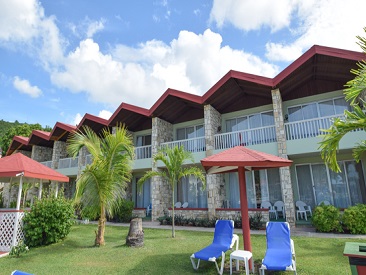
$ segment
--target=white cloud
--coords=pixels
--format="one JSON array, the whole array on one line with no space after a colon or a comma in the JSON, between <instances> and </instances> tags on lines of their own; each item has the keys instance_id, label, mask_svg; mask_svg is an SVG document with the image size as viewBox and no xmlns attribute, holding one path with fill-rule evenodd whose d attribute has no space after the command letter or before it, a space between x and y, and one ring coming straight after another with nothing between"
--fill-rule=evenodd
<instances>
[{"instance_id":1,"label":"white cloud","mask_svg":"<svg viewBox=\"0 0 366 275\"><path fill-rule=\"evenodd\" d=\"M14 88L15 88L21 93L26 94L32 97L32 98L36 98L40 96L42 93L42 91L36 86L31 86L31 85L28 80L20 79L17 75L15 78L14 76L13 84Z\"/></svg>"},{"instance_id":2,"label":"white cloud","mask_svg":"<svg viewBox=\"0 0 366 275\"><path fill-rule=\"evenodd\" d=\"M19 50L36 59L46 70L50 70L50 68L61 61L63 57L63 49L65 42L60 34L55 22L55 17L51 16L47 18L44 14L44 10L41 4L36 0L27 0L29 1L16 0L12 1L0 0L0 44L13 50Z\"/></svg>"},{"instance_id":3,"label":"white cloud","mask_svg":"<svg viewBox=\"0 0 366 275\"><path fill-rule=\"evenodd\" d=\"M215 22L219 28L223 27L227 23L231 24L237 28L246 31L257 30L263 27L269 27L273 32L290 25L290 20L292 12L294 11L296 0L278 0L274 1L270 0L261 0L257 1L247 0L215 0L210 14L210 22Z\"/></svg>"},{"instance_id":4,"label":"white cloud","mask_svg":"<svg viewBox=\"0 0 366 275\"><path fill-rule=\"evenodd\" d=\"M74 118L72 124L77 126L81 121L83 117L80 113L77 113Z\"/></svg>"},{"instance_id":5,"label":"white cloud","mask_svg":"<svg viewBox=\"0 0 366 275\"><path fill-rule=\"evenodd\" d=\"M37 35L39 30L38 28L40 20L43 16L43 8L35 1L31 1L13 0L15 1L0 0L0 41L25 41Z\"/></svg>"},{"instance_id":6,"label":"white cloud","mask_svg":"<svg viewBox=\"0 0 366 275\"><path fill-rule=\"evenodd\" d=\"M225 27L225 25L230 24L238 29L245 31L250 31L268 28L273 32L283 30L287 33L286 39L281 35L276 37L277 41L273 41L272 37L268 37L266 45L266 57L272 61L284 61L288 62L292 61L298 57L305 51L315 44L332 47L360 51L360 47L356 45L356 36L363 32L364 23L364 12L366 9L366 1L356 0L351 0L347 1L341 0L309 0L305 1L293 0L281 0L277 1L265 0L260 1L242 0L215 0L210 15L210 22L215 24L220 28Z\"/></svg>"},{"instance_id":7,"label":"white cloud","mask_svg":"<svg viewBox=\"0 0 366 275\"><path fill-rule=\"evenodd\" d=\"M111 118L112 113L110 111L106 110L101 110L98 115L98 117L100 117L104 119L109 120L110 116Z\"/></svg>"},{"instance_id":8,"label":"white cloud","mask_svg":"<svg viewBox=\"0 0 366 275\"><path fill-rule=\"evenodd\" d=\"M94 35L96 33L103 30L105 27L106 19L102 18L100 20L94 21L87 17L85 17L82 21L78 23L78 25L75 24L71 22L68 25L69 29L71 30L74 35L80 38L92 38Z\"/></svg>"},{"instance_id":9,"label":"white cloud","mask_svg":"<svg viewBox=\"0 0 366 275\"><path fill-rule=\"evenodd\" d=\"M267 76L274 76L278 71L277 67L263 61L259 58L243 51L234 50L227 46L222 47L222 36L208 29L202 34L197 35L193 32L181 31L177 39L175 39L168 45L160 41L153 40L142 44L135 48L118 45L111 54L105 54L101 52L98 44L91 39L81 41L79 47L73 51L66 57L63 69L54 72L51 76L52 82L62 88L68 89L76 93L85 92L94 101L107 103L116 108L121 102L125 102L148 108L158 99L167 88L171 88L202 95L224 75L231 69Z\"/></svg>"}]
</instances>

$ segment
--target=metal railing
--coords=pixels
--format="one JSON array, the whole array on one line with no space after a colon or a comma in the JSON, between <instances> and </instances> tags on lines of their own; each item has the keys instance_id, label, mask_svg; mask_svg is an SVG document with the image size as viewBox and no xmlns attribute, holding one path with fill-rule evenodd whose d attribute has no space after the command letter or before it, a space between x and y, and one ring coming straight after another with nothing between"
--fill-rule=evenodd
<instances>
[{"instance_id":1,"label":"metal railing","mask_svg":"<svg viewBox=\"0 0 366 275\"><path fill-rule=\"evenodd\" d=\"M292 140L316 137L326 133L320 129L328 129L332 124L335 118L343 117L343 115L335 115L333 116L328 116L324 117L305 120L293 122L289 122L285 123L285 128L286 136L287 140Z\"/></svg>"},{"instance_id":2,"label":"metal railing","mask_svg":"<svg viewBox=\"0 0 366 275\"><path fill-rule=\"evenodd\" d=\"M70 168L74 167L78 167L78 157L74 158L64 158L59 160L58 169Z\"/></svg>"},{"instance_id":3,"label":"metal railing","mask_svg":"<svg viewBox=\"0 0 366 275\"><path fill-rule=\"evenodd\" d=\"M43 162L39 162L42 164L50 168L52 168L52 161L47 161Z\"/></svg>"},{"instance_id":4,"label":"metal railing","mask_svg":"<svg viewBox=\"0 0 366 275\"><path fill-rule=\"evenodd\" d=\"M247 146L267 143L276 142L275 126L267 126L258 128L245 130L226 133L218 134L214 135L215 141L215 149L222 149L231 148L235 146Z\"/></svg>"},{"instance_id":5,"label":"metal railing","mask_svg":"<svg viewBox=\"0 0 366 275\"><path fill-rule=\"evenodd\" d=\"M146 145L148 146L141 146L135 147L135 159L142 159L151 158L152 146L150 145Z\"/></svg>"},{"instance_id":6,"label":"metal railing","mask_svg":"<svg viewBox=\"0 0 366 275\"><path fill-rule=\"evenodd\" d=\"M172 148L177 145L180 147L183 146L186 151L193 152L202 152L206 150L205 137L199 137L197 138L187 139L169 142L162 143L161 146L162 147L167 146L171 148Z\"/></svg>"}]
</instances>

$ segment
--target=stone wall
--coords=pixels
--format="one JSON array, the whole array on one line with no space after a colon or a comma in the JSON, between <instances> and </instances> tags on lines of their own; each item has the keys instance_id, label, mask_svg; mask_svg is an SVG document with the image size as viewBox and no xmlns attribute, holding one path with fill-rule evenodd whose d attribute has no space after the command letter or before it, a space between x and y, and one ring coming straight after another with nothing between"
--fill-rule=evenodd
<instances>
[{"instance_id":1,"label":"stone wall","mask_svg":"<svg viewBox=\"0 0 366 275\"><path fill-rule=\"evenodd\" d=\"M172 206L172 189L169 183L165 182L161 177L153 177L151 180L152 211L152 220L155 221L159 217L164 216L164 212L166 212L168 208ZM160 148L161 143L167 142L173 140L173 125L159 118L156 117L152 119L152 153L153 157L158 151L158 148ZM152 163L152 169L155 170L159 169L156 163Z\"/></svg>"},{"instance_id":2,"label":"stone wall","mask_svg":"<svg viewBox=\"0 0 366 275\"><path fill-rule=\"evenodd\" d=\"M34 160L39 162L50 161L52 160L53 148L46 147L35 145L32 146L32 151L31 158Z\"/></svg>"},{"instance_id":3,"label":"stone wall","mask_svg":"<svg viewBox=\"0 0 366 275\"><path fill-rule=\"evenodd\" d=\"M281 94L279 89L274 89L276 90L272 90L272 97L273 105L274 117L276 128L276 134L278 150L278 155L283 158L288 159L287 153L286 136L285 129ZM290 174L290 167L284 167L279 169L280 173L281 187L282 195L285 206L286 216L286 220L290 225L291 227L295 226L295 208L293 198L293 191L291 179Z\"/></svg>"}]
</instances>

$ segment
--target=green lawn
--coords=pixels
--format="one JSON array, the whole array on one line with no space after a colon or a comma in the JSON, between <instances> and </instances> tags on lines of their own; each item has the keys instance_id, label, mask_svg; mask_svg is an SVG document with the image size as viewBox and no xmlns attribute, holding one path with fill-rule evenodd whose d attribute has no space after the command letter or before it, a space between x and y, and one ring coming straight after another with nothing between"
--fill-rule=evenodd
<instances>
[{"instance_id":1,"label":"green lawn","mask_svg":"<svg viewBox=\"0 0 366 275\"><path fill-rule=\"evenodd\" d=\"M144 248L130 248L125 245L125 239L128 233L128 227L108 226L106 230L106 246L99 248L93 247L95 225L74 225L68 237L63 242L45 247L31 249L27 254L23 254L20 258L14 258L6 257L0 258L0 274L9 275L13 270L17 269L39 275L48 274L151 274L217 274L214 263L201 261L201 265L199 271L194 271L189 258L192 253L211 243L213 234L205 232L185 231L176 231L176 239L171 239L171 230L155 229L145 229ZM346 241L366 241L354 239L334 239L299 237L293 237L295 244L298 274L333 274L351 274L348 262L348 258L343 256L344 245ZM251 235L254 259L257 264L263 258L265 251L265 235ZM228 261L227 262L224 273L229 274ZM265 274L281 274L283 273L269 273ZM240 247L244 247L241 242ZM287 272L282 274L291 274Z\"/></svg>"}]
</instances>

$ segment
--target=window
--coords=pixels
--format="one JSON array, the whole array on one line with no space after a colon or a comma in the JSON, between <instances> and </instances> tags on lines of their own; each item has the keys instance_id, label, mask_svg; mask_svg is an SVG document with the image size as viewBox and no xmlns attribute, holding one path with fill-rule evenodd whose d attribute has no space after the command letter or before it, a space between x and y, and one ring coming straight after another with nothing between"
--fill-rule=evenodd
<instances>
[{"instance_id":1,"label":"window","mask_svg":"<svg viewBox=\"0 0 366 275\"><path fill-rule=\"evenodd\" d=\"M145 146L150 146L151 144L151 135L137 135L136 138L135 151L136 159L152 158L151 157L151 148Z\"/></svg>"},{"instance_id":2,"label":"window","mask_svg":"<svg viewBox=\"0 0 366 275\"><path fill-rule=\"evenodd\" d=\"M203 189L203 185L202 182L193 176L189 176L181 179L182 180L178 183L177 190L177 201L181 202L183 204L184 202L188 202L188 207L191 208L207 208L207 193L206 189Z\"/></svg>"},{"instance_id":3,"label":"window","mask_svg":"<svg viewBox=\"0 0 366 275\"><path fill-rule=\"evenodd\" d=\"M366 191L363 173L361 163L357 163L353 161L341 161L339 162L342 172L336 173L331 170L324 164L309 164L297 165L296 168L297 181L299 193L299 199L314 207L323 201L329 201L335 206L341 208L346 208L353 205L366 202Z\"/></svg>"},{"instance_id":4,"label":"window","mask_svg":"<svg viewBox=\"0 0 366 275\"><path fill-rule=\"evenodd\" d=\"M186 140L181 143L187 151L194 152L204 151L205 149L205 138L204 140L205 133L204 126L202 125L196 125L198 126L194 126L182 128L177 129L176 134L177 132L177 140Z\"/></svg>"},{"instance_id":5,"label":"window","mask_svg":"<svg viewBox=\"0 0 366 275\"><path fill-rule=\"evenodd\" d=\"M144 208L148 207L151 202L151 188L150 179L146 180L143 184L141 188L141 186L137 186L137 183L140 178L136 178L135 185L135 207L138 208Z\"/></svg>"},{"instance_id":6,"label":"window","mask_svg":"<svg viewBox=\"0 0 366 275\"><path fill-rule=\"evenodd\" d=\"M340 98L336 98L328 100L310 103L304 104L297 106L293 106L288 108L288 122L292 122L322 117L338 115L342 115L345 109L350 110L350 106L343 97L338 97Z\"/></svg>"},{"instance_id":7,"label":"window","mask_svg":"<svg viewBox=\"0 0 366 275\"><path fill-rule=\"evenodd\" d=\"M280 180L279 169L275 168L276 169L270 169L255 171L247 172L245 173L246 179L246 187L248 204L248 208L258 208L262 201L270 201L272 204L277 201L282 199L281 183ZM229 201L230 208L240 208L240 195L238 177L238 173L229 173L229 183L227 189L227 195L226 197Z\"/></svg>"},{"instance_id":8,"label":"window","mask_svg":"<svg viewBox=\"0 0 366 275\"><path fill-rule=\"evenodd\" d=\"M276 140L273 111L269 111L267 112L259 113L241 117L226 120L226 133L234 132L238 132L232 134L227 142L226 148L235 146L240 145L245 145L260 144L264 143L273 142Z\"/></svg>"}]
</instances>

